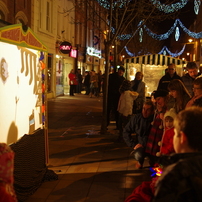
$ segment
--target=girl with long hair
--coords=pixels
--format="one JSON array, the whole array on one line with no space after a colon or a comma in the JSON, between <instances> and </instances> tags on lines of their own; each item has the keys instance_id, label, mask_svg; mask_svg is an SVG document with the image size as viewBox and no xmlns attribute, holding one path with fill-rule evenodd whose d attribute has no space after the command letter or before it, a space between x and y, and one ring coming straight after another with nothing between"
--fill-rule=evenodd
<instances>
[{"instance_id":1,"label":"girl with long hair","mask_svg":"<svg viewBox=\"0 0 202 202\"><path fill-rule=\"evenodd\" d=\"M191 96L181 80L177 79L175 79L171 81L170 82L168 86L168 89L170 93L170 94L175 100L173 108L174 108L176 113L178 113L184 109L185 109L186 105L191 98Z\"/></svg>"}]
</instances>

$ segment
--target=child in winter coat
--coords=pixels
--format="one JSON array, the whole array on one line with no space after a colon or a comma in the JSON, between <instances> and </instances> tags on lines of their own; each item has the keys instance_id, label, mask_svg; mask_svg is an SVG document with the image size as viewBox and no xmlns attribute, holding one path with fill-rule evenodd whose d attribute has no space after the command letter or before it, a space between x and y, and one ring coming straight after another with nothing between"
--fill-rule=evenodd
<instances>
[{"instance_id":1,"label":"child in winter coat","mask_svg":"<svg viewBox=\"0 0 202 202\"><path fill-rule=\"evenodd\" d=\"M164 133L162 137L162 139L159 143L160 148L160 152L157 152L156 156L167 155L174 153L173 141L174 133L174 119L176 115L176 114L174 110L175 109L171 109L165 113L164 116Z\"/></svg>"},{"instance_id":2,"label":"child in winter coat","mask_svg":"<svg viewBox=\"0 0 202 202\"><path fill-rule=\"evenodd\" d=\"M118 107L117 111L118 111L120 115L119 120L119 140L123 139L122 135L123 131L124 126L125 127L129 120L133 112L132 113L133 108L133 104L134 100L138 97L138 93L130 90L131 88L131 82L128 80L124 80L119 90L121 94L118 105Z\"/></svg>"}]
</instances>

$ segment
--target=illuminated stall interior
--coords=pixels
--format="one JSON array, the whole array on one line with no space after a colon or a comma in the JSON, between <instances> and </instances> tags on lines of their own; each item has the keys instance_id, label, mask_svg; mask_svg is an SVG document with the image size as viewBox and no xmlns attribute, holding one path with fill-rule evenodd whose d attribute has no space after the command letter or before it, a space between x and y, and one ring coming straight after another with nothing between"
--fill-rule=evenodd
<instances>
[{"instance_id":1,"label":"illuminated stall interior","mask_svg":"<svg viewBox=\"0 0 202 202\"><path fill-rule=\"evenodd\" d=\"M124 59L124 65L126 69L126 78L132 81L135 77L136 72L140 71L144 74L143 81L145 82L146 86L146 96L150 96L153 91L157 89L158 83L161 77L165 75L165 70L168 66L170 63L174 63L176 66L176 71L179 76L182 76L184 68L186 65L185 61L175 58L163 55L157 54L153 54L155 55L147 55L129 58Z\"/></svg>"}]
</instances>

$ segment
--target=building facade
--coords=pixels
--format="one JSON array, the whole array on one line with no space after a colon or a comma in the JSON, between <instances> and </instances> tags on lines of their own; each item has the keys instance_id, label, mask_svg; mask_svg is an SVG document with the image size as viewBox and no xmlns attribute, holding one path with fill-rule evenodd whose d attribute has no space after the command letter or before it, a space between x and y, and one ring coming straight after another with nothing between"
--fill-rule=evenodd
<instances>
[{"instance_id":1,"label":"building facade","mask_svg":"<svg viewBox=\"0 0 202 202\"><path fill-rule=\"evenodd\" d=\"M88 70L86 71L95 70L96 73L100 71L104 72L105 61L104 56L104 31L107 31L106 24L106 16L103 8L95 1L89 1L75 0L75 9L76 7L75 14L75 42L78 47L78 61L77 66L83 71Z\"/></svg>"},{"instance_id":2,"label":"building facade","mask_svg":"<svg viewBox=\"0 0 202 202\"><path fill-rule=\"evenodd\" d=\"M47 65L48 71L48 97L55 97L61 95L67 95L69 92L69 80L68 75L72 68L74 70L76 59L68 53L62 53L60 50L60 46L63 42L67 42L71 45L73 50L75 50L75 42L74 35L75 37L74 22L73 24L75 14L74 10L74 6L71 1L61 0L42 0L44 1L32 0L32 21L31 26L35 33L39 35L42 41L47 45L48 49Z\"/></svg>"},{"instance_id":3,"label":"building facade","mask_svg":"<svg viewBox=\"0 0 202 202\"><path fill-rule=\"evenodd\" d=\"M31 24L31 1L27 0L15 0L11 1L7 0L0 0L0 27L1 27L12 24L17 24L22 23L23 27L24 26L24 29L26 29L25 27L28 26L32 25Z\"/></svg>"},{"instance_id":4,"label":"building facade","mask_svg":"<svg viewBox=\"0 0 202 202\"><path fill-rule=\"evenodd\" d=\"M17 24L21 23L25 30L29 27L33 30L42 42L47 46L48 52L45 57L45 61L48 74L47 79L47 95L49 99L61 95L69 95L69 80L68 75L73 68L75 70L80 69L82 74L87 70L94 70L98 73L100 71L104 72L105 61L104 56L104 34L107 31L106 16L104 9L95 1L69 0L15 0L11 1L7 0L0 0L0 26L2 27L11 24ZM71 52L66 51L62 51L62 48L67 48L71 45ZM69 46L60 46L65 43Z\"/></svg>"}]
</instances>

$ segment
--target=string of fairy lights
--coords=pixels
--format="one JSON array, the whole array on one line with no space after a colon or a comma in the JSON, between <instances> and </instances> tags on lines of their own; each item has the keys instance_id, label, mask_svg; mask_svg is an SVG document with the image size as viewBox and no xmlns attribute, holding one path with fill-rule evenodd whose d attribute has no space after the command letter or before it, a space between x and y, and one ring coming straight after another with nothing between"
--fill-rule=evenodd
<instances>
[{"instance_id":1,"label":"string of fairy lights","mask_svg":"<svg viewBox=\"0 0 202 202\"><path fill-rule=\"evenodd\" d=\"M197 39L202 38L202 32L198 32L198 33L190 31L188 28L186 28L180 20L181 19L176 19L172 27L165 33L161 34L157 34L153 32L145 25L143 25L144 30L146 31L148 35L157 40L165 40L169 38L171 34L175 31L175 37L176 41L178 41L180 36L179 26L181 27L183 31L187 33L190 37L195 38ZM122 34L124 35L119 35L118 38L119 40L123 40L130 39L132 36L132 34ZM143 34L143 31L141 31L141 34Z\"/></svg>"},{"instance_id":2,"label":"string of fairy lights","mask_svg":"<svg viewBox=\"0 0 202 202\"><path fill-rule=\"evenodd\" d=\"M155 0L150 0L150 2L152 2L155 7L159 10L166 13L172 13L177 11L183 8L187 4L189 0L180 0L179 2L169 5L163 4L159 1Z\"/></svg>"},{"instance_id":3,"label":"string of fairy lights","mask_svg":"<svg viewBox=\"0 0 202 202\"><path fill-rule=\"evenodd\" d=\"M157 40L165 40L169 38L171 34L175 31L175 40L178 41L180 37L180 30L182 30L186 33L191 37L197 39L202 38L202 32L198 32L198 33L191 31L186 27L184 25L180 20L181 19L176 19L174 23L166 33L160 34L156 34L145 25L144 24L142 28L138 27L136 31L139 30L139 38L140 44L143 40L143 36L144 32L143 29L145 30L148 35ZM158 0L150 0L151 3L160 11L166 13L170 13L175 12L181 9L186 6L189 1L190 0L180 0L176 3L170 4L164 4L162 3ZM112 6L113 10L115 6L121 8L127 3L131 1L129 0L118 0L113 2ZM164 53L166 52L171 55L171 56L176 57L183 53L185 47L185 45L179 53L172 53L165 47L164 46L160 53ZM194 0L194 11L196 15L198 15L200 6L201 4L201 0ZM118 35L117 39L122 40L127 40L134 36L137 32L134 34L126 34ZM105 8L108 9L110 8L110 2L106 0L97 0L98 3ZM129 52L126 46L125 49L128 55L133 55L135 54ZM115 29L113 27L112 29L112 33L115 33ZM142 22L141 20L139 24L143 23Z\"/></svg>"},{"instance_id":4,"label":"string of fairy lights","mask_svg":"<svg viewBox=\"0 0 202 202\"><path fill-rule=\"evenodd\" d=\"M167 53L172 57L176 57L180 56L184 51L186 46L185 44L182 49L182 50L177 53L173 53L170 51L169 50L165 45L158 54L168 55L167 54ZM124 48L126 52L130 57L134 57L140 55L141 53L141 51L136 54L129 51L127 47L125 46ZM150 54L152 53L148 53L144 55Z\"/></svg>"},{"instance_id":5,"label":"string of fairy lights","mask_svg":"<svg viewBox=\"0 0 202 202\"><path fill-rule=\"evenodd\" d=\"M159 10L165 13L172 13L177 11L181 9L186 6L189 1L190 0L179 0L179 2L172 4L164 4L157 0L150 0L151 3ZM130 2L132 0L116 0L118 1L114 1L111 6L113 10L116 6L117 7L121 8L125 6L125 4ZM97 1L100 5L106 9L110 9L110 2L107 0L97 0ZM199 9L201 4L201 0L194 0L194 10L196 15L198 15Z\"/></svg>"},{"instance_id":6,"label":"string of fairy lights","mask_svg":"<svg viewBox=\"0 0 202 202\"><path fill-rule=\"evenodd\" d=\"M118 1L114 1L111 6L112 6L112 10L113 9L116 7L122 8L127 2L130 2L127 0L116 0ZM100 5L106 9L110 9L110 2L106 0L97 0L97 1Z\"/></svg>"}]
</instances>

